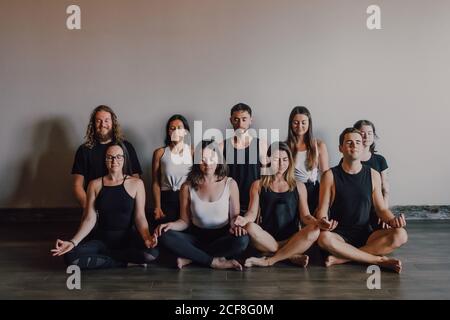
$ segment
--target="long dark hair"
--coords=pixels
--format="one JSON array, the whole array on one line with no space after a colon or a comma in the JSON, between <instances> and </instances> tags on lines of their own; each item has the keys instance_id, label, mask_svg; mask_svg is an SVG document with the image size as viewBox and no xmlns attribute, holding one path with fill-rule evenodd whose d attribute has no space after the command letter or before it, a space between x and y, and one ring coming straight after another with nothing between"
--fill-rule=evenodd
<instances>
[{"instance_id":1,"label":"long dark hair","mask_svg":"<svg viewBox=\"0 0 450 320\"><path fill-rule=\"evenodd\" d=\"M183 116L179 114L174 114L176 115L172 115L167 122L166 127L166 133L165 142L164 142L166 147L170 145L171 141L171 138L168 132L169 132L170 124L172 121L179 120L182 122L185 130L190 131L189 124L186 118Z\"/></svg>"},{"instance_id":2,"label":"long dark hair","mask_svg":"<svg viewBox=\"0 0 450 320\"><path fill-rule=\"evenodd\" d=\"M191 168L189 174L188 172L187 180L195 190L204 180L204 175L200 168L200 165L203 152L204 149L209 148L217 154L218 158L218 163L214 174L217 176L217 181L223 180L228 174L228 170L227 165L224 161L223 155L219 148L218 144L213 140L202 140L197 146L195 150L194 157L195 161Z\"/></svg>"},{"instance_id":3,"label":"long dark hair","mask_svg":"<svg viewBox=\"0 0 450 320\"><path fill-rule=\"evenodd\" d=\"M289 117L288 130L288 137L286 142L291 150L294 159L295 159L297 151L296 145L298 141L298 139L292 129L292 123L296 115L301 114L307 116L309 121L309 127L304 137L304 142L306 146L307 150L307 156L305 161L305 165L308 170L311 170L316 164L317 151L315 144L315 140L313 136L313 124L311 114L307 108L303 106L297 106L292 109Z\"/></svg>"},{"instance_id":4,"label":"long dark hair","mask_svg":"<svg viewBox=\"0 0 450 320\"><path fill-rule=\"evenodd\" d=\"M105 155L106 157L106 153L111 147L115 146L119 146L123 151L124 156L122 172L125 175L131 176L132 174L130 159L129 153L124 143L120 141L114 141L110 144L109 144L107 149L106 150Z\"/></svg>"},{"instance_id":5,"label":"long dark hair","mask_svg":"<svg viewBox=\"0 0 450 320\"><path fill-rule=\"evenodd\" d=\"M373 131L374 136L374 140L377 139L378 139L378 135L376 134L376 130L374 125L371 121L367 120L359 120L352 126L355 128L359 130L361 130L362 126L371 126ZM374 141L370 147L370 151L372 154L376 152L375 146L376 148L375 141Z\"/></svg>"},{"instance_id":6,"label":"long dark hair","mask_svg":"<svg viewBox=\"0 0 450 320\"><path fill-rule=\"evenodd\" d=\"M120 126L118 120L117 116L112 109L108 106L104 105L100 105L93 110L91 114L85 137L85 146L91 149L94 147L97 142L95 128L95 117L98 112L102 111L110 113L112 121L112 140L115 141L120 141L118 142L124 141L124 137Z\"/></svg>"}]
</instances>

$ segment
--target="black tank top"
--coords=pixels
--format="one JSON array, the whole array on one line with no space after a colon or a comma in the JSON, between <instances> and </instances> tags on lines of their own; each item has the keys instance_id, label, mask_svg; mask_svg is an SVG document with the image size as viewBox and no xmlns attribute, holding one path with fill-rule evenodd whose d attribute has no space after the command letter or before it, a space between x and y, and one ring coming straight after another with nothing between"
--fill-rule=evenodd
<instances>
[{"instance_id":1,"label":"black tank top","mask_svg":"<svg viewBox=\"0 0 450 320\"><path fill-rule=\"evenodd\" d=\"M260 226L274 237L278 241L286 240L299 230L298 199L298 192L296 187L293 191L281 192L274 192L270 189L261 188L260 195L260 208L261 221Z\"/></svg>"},{"instance_id":2,"label":"black tank top","mask_svg":"<svg viewBox=\"0 0 450 320\"><path fill-rule=\"evenodd\" d=\"M252 183L260 178L260 171L261 165L259 157L259 138L253 138L249 146L244 149L236 149L232 144L232 139L227 139L224 145L224 155L228 168L228 176L233 178L236 182L238 186L240 199L240 206L241 212L247 211L249 203L249 194Z\"/></svg>"},{"instance_id":3,"label":"black tank top","mask_svg":"<svg viewBox=\"0 0 450 320\"><path fill-rule=\"evenodd\" d=\"M103 176L102 179L102 187L95 201L95 208L98 213L98 227L97 232L98 237L109 245L115 247L126 245L133 223L135 200L129 195L124 186L126 175L121 185L113 186L103 186Z\"/></svg>"},{"instance_id":4,"label":"black tank top","mask_svg":"<svg viewBox=\"0 0 450 320\"><path fill-rule=\"evenodd\" d=\"M369 166L363 165L359 173L355 174L349 174L344 171L341 165L331 168L333 174L335 186L335 197L332 205L330 209L330 218L338 221L338 227L346 228L351 227L366 227L369 225L370 213L372 202L372 186L371 169Z\"/></svg>"}]
</instances>

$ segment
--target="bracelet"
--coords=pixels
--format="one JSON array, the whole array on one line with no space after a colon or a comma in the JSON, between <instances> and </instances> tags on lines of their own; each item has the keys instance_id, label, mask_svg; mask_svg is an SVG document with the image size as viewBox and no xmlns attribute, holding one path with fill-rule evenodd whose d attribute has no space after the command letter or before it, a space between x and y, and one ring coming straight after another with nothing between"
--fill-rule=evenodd
<instances>
[{"instance_id":1,"label":"bracelet","mask_svg":"<svg viewBox=\"0 0 450 320\"><path fill-rule=\"evenodd\" d=\"M68 240L68 242L72 243L75 248L77 246L73 240Z\"/></svg>"}]
</instances>

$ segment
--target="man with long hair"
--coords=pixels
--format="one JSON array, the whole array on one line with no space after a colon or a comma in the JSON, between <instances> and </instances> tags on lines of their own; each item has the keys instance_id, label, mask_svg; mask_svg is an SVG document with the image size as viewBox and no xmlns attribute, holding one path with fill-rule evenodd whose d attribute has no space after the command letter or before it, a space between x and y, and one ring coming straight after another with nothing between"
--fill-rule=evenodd
<instances>
[{"instance_id":1,"label":"man with long hair","mask_svg":"<svg viewBox=\"0 0 450 320\"><path fill-rule=\"evenodd\" d=\"M86 204L86 190L88 183L92 180L106 175L107 171L105 163L105 152L109 145L114 142L122 142L126 148L130 158L131 171L135 177L139 177L142 171L136 152L132 144L125 140L116 115L112 109L105 105L100 105L92 111L86 133L85 141L77 150L72 168L73 182L73 191L76 198L81 207L84 208Z\"/></svg>"}]
</instances>

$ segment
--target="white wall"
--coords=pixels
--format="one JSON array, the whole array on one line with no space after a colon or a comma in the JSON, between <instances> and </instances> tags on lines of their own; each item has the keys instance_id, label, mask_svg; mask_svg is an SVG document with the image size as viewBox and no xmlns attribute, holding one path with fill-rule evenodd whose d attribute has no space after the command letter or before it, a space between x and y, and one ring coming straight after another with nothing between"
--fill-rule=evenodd
<instances>
[{"instance_id":1,"label":"white wall","mask_svg":"<svg viewBox=\"0 0 450 320\"><path fill-rule=\"evenodd\" d=\"M288 114L294 105L307 105L312 111L316 134L327 142L333 166L338 161L337 140L341 129L364 117L375 122L380 136L379 149L391 166L392 204L450 204L446 182L450 180L448 139L450 135L446 122L449 115L450 2L446 0L374 0L307 1L299 0L76 0L72 1L30 0L0 0L0 207L55 207L76 205L70 193L70 172L74 153L83 138L90 111L99 104L108 104L116 111L129 139L135 145L148 178L153 148L162 144L164 123L172 113L183 113L190 120L204 120L204 127L227 128L230 107L241 100L254 108L256 128L281 128L281 137L285 138ZM369 31L366 27L366 8L375 2L382 10L382 30ZM66 7L74 3L81 7L82 30L70 31L66 28Z\"/></svg>"}]
</instances>

